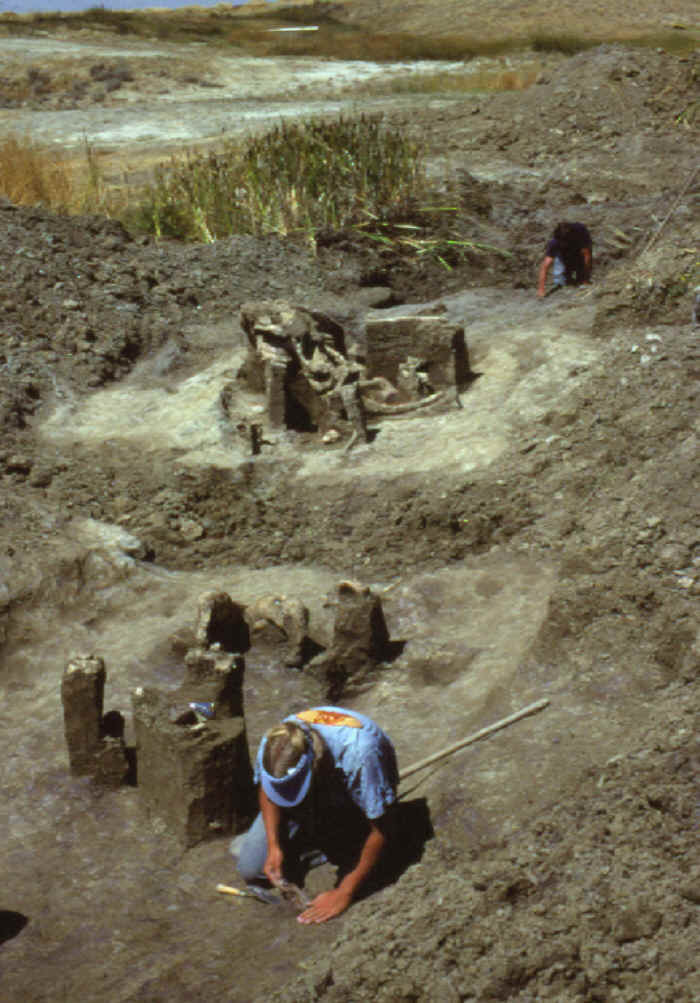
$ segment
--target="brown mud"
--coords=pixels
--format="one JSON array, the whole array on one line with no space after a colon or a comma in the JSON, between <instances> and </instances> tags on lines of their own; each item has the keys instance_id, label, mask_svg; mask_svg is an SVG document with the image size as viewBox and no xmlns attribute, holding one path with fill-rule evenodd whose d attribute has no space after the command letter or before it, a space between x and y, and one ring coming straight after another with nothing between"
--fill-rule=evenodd
<instances>
[{"instance_id":1,"label":"brown mud","mask_svg":"<svg viewBox=\"0 0 700 1003\"><path fill-rule=\"evenodd\" d=\"M278 999L340 1001L689 1001L698 998L698 707L700 560L697 494L699 349L691 314L697 271L697 133L686 111L697 98L697 58L605 46L554 64L530 91L416 106L402 121L427 139L437 185L456 198L475 239L509 250L515 256L476 255L451 269L361 247L347 234L320 248L317 256L277 239L231 238L206 247L135 240L115 223L0 205L0 437L0 616L3 735L1 999L163 1001ZM136 789L107 792L70 776L62 731L59 679L71 653L94 650L107 664L106 706L128 712L135 685L179 686L184 648L201 592L222 588L243 604L270 593L302 598L315 642L329 644L336 582L350 576L380 594L391 638L405 643L399 657L342 699L387 726L404 766L543 696L549 708L407 782L405 799L429 812L435 835L398 881L357 903L337 922L309 931L281 908L215 894L215 884L238 881L221 837L184 853L141 813ZM388 312L437 305L464 326L475 379L463 404L376 422L375 440L348 453L310 433L285 433L251 460L220 395L233 393L233 417L253 414L258 403L235 387L245 341L237 318L241 302L279 297L327 311L352 332L360 332L370 303L389 302ZM535 299L536 268L551 227L562 217L582 219L594 232L594 285ZM261 657L247 663L244 691L249 744L289 708L322 698L316 678ZM311 875L312 890L333 880L324 867Z\"/></svg>"}]
</instances>

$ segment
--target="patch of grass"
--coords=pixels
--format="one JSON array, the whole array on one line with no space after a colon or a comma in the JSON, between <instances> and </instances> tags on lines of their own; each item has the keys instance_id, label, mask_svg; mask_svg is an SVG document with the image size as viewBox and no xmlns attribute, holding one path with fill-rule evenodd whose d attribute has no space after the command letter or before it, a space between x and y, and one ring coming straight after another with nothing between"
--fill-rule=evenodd
<instances>
[{"instance_id":1,"label":"patch of grass","mask_svg":"<svg viewBox=\"0 0 700 1003\"><path fill-rule=\"evenodd\" d=\"M692 52L697 48L697 33L684 31L664 31L649 34L643 33L626 34L621 32L608 35L592 35L584 37L569 33L536 33L528 39L529 46L534 52L558 53L566 55L572 55L603 44L617 44L635 48L660 48L666 51L680 55Z\"/></svg>"},{"instance_id":2,"label":"patch of grass","mask_svg":"<svg viewBox=\"0 0 700 1003\"><path fill-rule=\"evenodd\" d=\"M50 73L40 65L29 66L24 70L4 77L1 82L3 98L6 107L15 107L24 102L41 103L47 99L59 95L75 100L81 97L90 86L100 80L109 90L115 90L132 77L127 65L115 64L105 67L101 76L87 74L76 70L74 65L65 59L52 61Z\"/></svg>"},{"instance_id":3,"label":"patch of grass","mask_svg":"<svg viewBox=\"0 0 700 1003\"><path fill-rule=\"evenodd\" d=\"M13 135L0 141L0 193L12 202L21 205L36 205L40 203L52 208L65 210L72 202L74 189L70 173L60 155L47 153L27 140Z\"/></svg>"},{"instance_id":4,"label":"patch of grass","mask_svg":"<svg viewBox=\"0 0 700 1003\"><path fill-rule=\"evenodd\" d=\"M593 34L549 31L488 37L462 34L440 35L377 32L369 28L344 23L336 17L332 4L319 3L286 7L271 3L268 9L258 6L251 12L248 6L211 8L190 7L164 11L154 9L118 11L95 6L85 11L66 13L40 13L20 19L0 18L0 29L4 34L52 31L59 28L82 29L182 43L197 41L239 49L251 55L264 56L288 55L367 60L382 62L410 60L467 60L477 56L495 56L530 50L571 55L605 42L660 47L679 53L692 51L697 45L697 33L693 31L665 31L654 33L612 31ZM314 25L319 30L311 32L275 32L270 29L284 27L308 27Z\"/></svg>"},{"instance_id":5,"label":"patch of grass","mask_svg":"<svg viewBox=\"0 0 700 1003\"><path fill-rule=\"evenodd\" d=\"M514 257L511 252L495 246L471 239L464 231L459 208L455 206L414 205L390 220L382 220L374 217L353 226L354 233L403 257L409 256L419 259L432 258L448 272L466 259L474 259L487 253L506 258Z\"/></svg>"},{"instance_id":6,"label":"patch of grass","mask_svg":"<svg viewBox=\"0 0 700 1003\"><path fill-rule=\"evenodd\" d=\"M302 235L312 244L319 230L345 228L370 214L382 219L421 193L425 185L419 147L398 130L386 125L381 115L284 124L243 144L227 143L217 152L188 154L185 158L161 165L132 222L154 234L188 240L211 240L236 233Z\"/></svg>"},{"instance_id":7,"label":"patch of grass","mask_svg":"<svg viewBox=\"0 0 700 1003\"><path fill-rule=\"evenodd\" d=\"M0 141L0 194L17 205L32 206L41 205L55 211L69 214L82 213L97 213L113 216L123 212L127 201L127 191L109 192L104 184L98 156L95 150L86 141L78 164L53 148L47 149L25 137L10 135Z\"/></svg>"},{"instance_id":8,"label":"patch of grass","mask_svg":"<svg viewBox=\"0 0 700 1003\"><path fill-rule=\"evenodd\" d=\"M226 143L219 151L195 152L156 167L152 184L136 195L126 186L109 189L105 183L98 153L86 142L79 162L14 136L0 143L0 193L18 205L42 205L57 212L103 214L121 219L130 229L168 238L205 242L236 234L277 235L301 239L313 248L334 233L347 232L356 243L381 244L388 252L419 259L430 258L449 269L462 260L487 253L508 253L472 240L456 206L430 206L422 150L398 128L386 124L381 115L285 124L243 143Z\"/></svg>"},{"instance_id":9,"label":"patch of grass","mask_svg":"<svg viewBox=\"0 0 700 1003\"><path fill-rule=\"evenodd\" d=\"M566 55L573 55L600 44L598 39L586 38L562 32L563 33L538 33L531 36L528 40L530 48L535 52L552 53L558 53Z\"/></svg>"},{"instance_id":10,"label":"patch of grass","mask_svg":"<svg viewBox=\"0 0 700 1003\"><path fill-rule=\"evenodd\" d=\"M479 50L472 39L460 37L448 38L429 38L404 34L370 33L341 25L319 25L319 30L312 33L259 33L256 37L257 42L265 46L264 55L287 55L385 62L426 60L435 61L457 61L471 59ZM501 49L498 44L494 50L500 53ZM238 40L233 32L230 40Z\"/></svg>"},{"instance_id":11,"label":"patch of grass","mask_svg":"<svg viewBox=\"0 0 700 1003\"><path fill-rule=\"evenodd\" d=\"M155 179L136 210L125 221L129 227L162 237L207 242L234 234L276 235L301 239L314 249L341 233L357 244L380 245L388 254L417 259L433 259L449 270L461 261L489 253L508 256L509 252L477 242L470 237L471 224L457 206L431 205L421 149L400 130L385 123L382 115L283 124L263 136L251 138L244 144L226 144L217 152L191 154L156 168Z\"/></svg>"},{"instance_id":12,"label":"patch of grass","mask_svg":"<svg viewBox=\"0 0 700 1003\"><path fill-rule=\"evenodd\" d=\"M638 47L655 49L660 48L670 53L678 55L687 55L697 50L698 46L697 32L681 30L675 30L642 35L630 41L629 44Z\"/></svg>"},{"instance_id":13,"label":"patch of grass","mask_svg":"<svg viewBox=\"0 0 700 1003\"><path fill-rule=\"evenodd\" d=\"M60 29L98 31L103 35L110 32L122 37L138 37L177 42L205 41L213 43L224 40L228 32L227 22L214 17L207 8L192 8L163 12L153 10L135 11L111 10L97 6L84 11L66 13L60 12L42 12L20 21L2 21L6 34L15 33L25 35L33 31L50 32Z\"/></svg>"},{"instance_id":14,"label":"patch of grass","mask_svg":"<svg viewBox=\"0 0 700 1003\"><path fill-rule=\"evenodd\" d=\"M470 93L524 90L534 84L541 70L538 64L514 70L510 69L484 69L476 71L461 71L430 73L416 73L387 80L368 81L362 88L362 93L375 95L400 94L451 93Z\"/></svg>"}]
</instances>

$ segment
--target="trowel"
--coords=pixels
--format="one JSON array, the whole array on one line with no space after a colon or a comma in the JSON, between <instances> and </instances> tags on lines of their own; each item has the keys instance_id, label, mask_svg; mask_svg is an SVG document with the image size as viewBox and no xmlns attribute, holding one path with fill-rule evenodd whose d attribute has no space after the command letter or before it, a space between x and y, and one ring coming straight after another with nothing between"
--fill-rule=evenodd
<instances>
[{"instance_id":1,"label":"trowel","mask_svg":"<svg viewBox=\"0 0 700 1003\"><path fill-rule=\"evenodd\" d=\"M245 890L222 884L217 884L216 889L218 892L239 897L251 897L267 904L280 904L282 899L273 892L255 885L248 885Z\"/></svg>"}]
</instances>

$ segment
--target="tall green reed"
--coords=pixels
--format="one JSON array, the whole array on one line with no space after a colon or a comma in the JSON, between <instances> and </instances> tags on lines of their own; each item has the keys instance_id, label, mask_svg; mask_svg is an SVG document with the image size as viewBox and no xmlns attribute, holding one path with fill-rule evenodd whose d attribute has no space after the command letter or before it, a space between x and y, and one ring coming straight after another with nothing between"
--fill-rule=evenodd
<instances>
[{"instance_id":1,"label":"tall green reed","mask_svg":"<svg viewBox=\"0 0 700 1003\"><path fill-rule=\"evenodd\" d=\"M421 149L399 129L386 123L382 115L363 115L356 118L344 117L281 124L263 135L253 136L243 144L225 143L219 151L189 153L183 158L159 165L138 211L138 226L154 234L188 240L214 239L238 233L302 235L312 244L319 230L342 229L367 218L367 213L384 220L421 196L426 188Z\"/></svg>"}]
</instances>

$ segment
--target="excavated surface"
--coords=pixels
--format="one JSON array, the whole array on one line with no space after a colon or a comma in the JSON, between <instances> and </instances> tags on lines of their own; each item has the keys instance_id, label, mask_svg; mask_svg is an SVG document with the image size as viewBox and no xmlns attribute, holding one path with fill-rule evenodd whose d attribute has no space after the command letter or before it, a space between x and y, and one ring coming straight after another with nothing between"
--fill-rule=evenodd
<instances>
[{"instance_id":1,"label":"excavated surface","mask_svg":"<svg viewBox=\"0 0 700 1003\"><path fill-rule=\"evenodd\" d=\"M3 702L3 908L29 918L20 931L3 917L1 999L163 1001L278 999L344 1001L689 1001L698 998L698 707L700 559L697 509L699 330L691 324L692 286L698 282L696 134L685 110L697 97L697 60L604 46L554 65L530 91L415 108L405 126L424 133L439 184L457 198L476 238L513 251L513 259L479 255L451 271L356 247L349 234L312 256L278 239L235 238L200 247L134 240L116 224L0 205L0 417L0 596ZM406 643L397 659L343 700L387 726L404 766L543 696L549 708L406 783L406 800L427 805L436 836L396 883L354 905L341 920L310 932L282 910L215 895L216 882L237 882L222 838L184 854L141 814L135 789L103 793L69 775L62 731L59 678L71 653L95 650L108 663L106 706L128 711L133 686L180 684L183 647L202 591L223 588L241 603L272 592L300 597L309 607L314 640L330 642L335 584L347 576L365 581L381 594L391 637ZM273 437L254 461L220 404L221 390L235 381L243 345L237 310L246 299L285 298L330 312L351 331L361 330L370 291L379 284L412 311L442 303L449 318L463 323L477 380L456 406L377 422L374 442L347 453L309 433ZM553 223L566 216L584 220L594 234L596 267L593 286L534 299L536 266ZM258 657L246 666L245 697L250 745L287 709L321 699L314 678ZM233 411L248 419L261 402L238 390ZM125 553L124 530L141 541L143 561ZM315 888L333 879L323 868L311 877Z\"/></svg>"}]
</instances>

